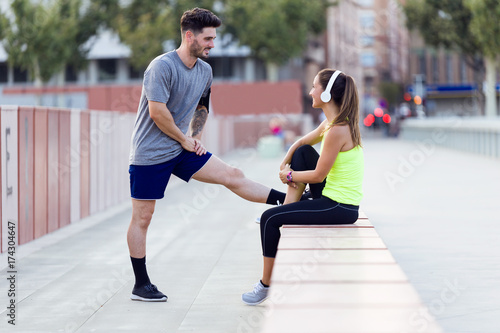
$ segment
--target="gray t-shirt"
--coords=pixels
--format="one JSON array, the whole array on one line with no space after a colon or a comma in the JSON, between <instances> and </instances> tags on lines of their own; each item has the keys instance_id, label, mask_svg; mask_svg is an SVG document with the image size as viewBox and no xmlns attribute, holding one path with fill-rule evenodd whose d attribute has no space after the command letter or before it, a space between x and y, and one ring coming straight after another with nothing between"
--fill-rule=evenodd
<instances>
[{"instance_id":1,"label":"gray t-shirt","mask_svg":"<svg viewBox=\"0 0 500 333\"><path fill-rule=\"evenodd\" d=\"M198 58L193 68L188 68L182 61L175 50L159 56L153 60L145 71L142 92L140 102L132 136L129 163L135 165L153 165L165 162L177 156L183 149L179 143L162 132L156 125L149 115L148 101L165 103L179 129L186 135L191 119L201 97L206 97L212 83L212 70L209 64Z\"/></svg>"}]
</instances>

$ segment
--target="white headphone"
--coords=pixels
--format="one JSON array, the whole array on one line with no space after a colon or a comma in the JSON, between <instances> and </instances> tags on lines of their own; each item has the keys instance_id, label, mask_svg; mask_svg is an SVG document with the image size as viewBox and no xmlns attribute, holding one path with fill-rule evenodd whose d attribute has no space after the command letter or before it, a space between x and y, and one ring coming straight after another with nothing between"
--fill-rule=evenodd
<instances>
[{"instance_id":1,"label":"white headphone","mask_svg":"<svg viewBox=\"0 0 500 333\"><path fill-rule=\"evenodd\" d=\"M330 92L338 75L342 73L340 70L337 70L330 78L326 88L324 92L320 95L321 99L324 103L328 103L331 99L331 94Z\"/></svg>"}]
</instances>

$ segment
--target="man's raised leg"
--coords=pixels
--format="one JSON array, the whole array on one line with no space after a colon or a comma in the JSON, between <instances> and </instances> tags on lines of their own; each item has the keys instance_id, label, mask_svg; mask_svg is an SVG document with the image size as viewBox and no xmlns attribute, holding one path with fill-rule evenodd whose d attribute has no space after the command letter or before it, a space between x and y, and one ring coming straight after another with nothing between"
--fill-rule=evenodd
<instances>
[{"instance_id":1,"label":"man's raised leg","mask_svg":"<svg viewBox=\"0 0 500 333\"><path fill-rule=\"evenodd\" d=\"M247 178L240 169L231 166L224 162L216 156L214 154L198 172L193 175L193 179L203 182L223 185L239 196L245 199L253 202L266 203L271 191L270 188Z\"/></svg>"}]
</instances>

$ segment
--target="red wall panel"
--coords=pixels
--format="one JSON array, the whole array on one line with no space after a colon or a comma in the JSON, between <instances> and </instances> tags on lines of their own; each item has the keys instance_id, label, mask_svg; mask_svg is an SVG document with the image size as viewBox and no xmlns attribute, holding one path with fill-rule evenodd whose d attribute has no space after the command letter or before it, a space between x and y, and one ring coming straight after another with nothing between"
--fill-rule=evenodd
<instances>
[{"instance_id":1,"label":"red wall panel","mask_svg":"<svg viewBox=\"0 0 500 333\"><path fill-rule=\"evenodd\" d=\"M120 86L115 85L111 86L104 86L88 87L88 105L89 109L94 110L124 111L125 112L136 112L139 104L142 90L142 85L132 85Z\"/></svg>"},{"instance_id":2,"label":"red wall panel","mask_svg":"<svg viewBox=\"0 0 500 333\"><path fill-rule=\"evenodd\" d=\"M59 173L59 226L62 227L69 224L71 219L71 171L72 167L71 162L71 138L70 134L71 120L71 114L69 110L61 110L59 114L59 166L60 164Z\"/></svg>"},{"instance_id":3,"label":"red wall panel","mask_svg":"<svg viewBox=\"0 0 500 333\"><path fill-rule=\"evenodd\" d=\"M256 147L259 138L263 137L262 136L271 134L269 129L268 124L263 121L259 122L257 119L256 121L236 122L233 125L234 137L233 141L235 144L235 148L239 148Z\"/></svg>"},{"instance_id":4,"label":"red wall panel","mask_svg":"<svg viewBox=\"0 0 500 333\"><path fill-rule=\"evenodd\" d=\"M6 95L18 95L29 94L41 95L45 94L68 93L74 93L79 92L87 94L87 108L94 110L103 110L136 112L140 100L142 88L141 84L133 85L102 85L86 87L81 86L51 87L38 88L30 87L7 87L2 91Z\"/></svg>"},{"instance_id":5,"label":"red wall panel","mask_svg":"<svg viewBox=\"0 0 500 333\"><path fill-rule=\"evenodd\" d=\"M300 81L289 81L271 82L264 81L260 82L231 84L233 83L213 83L211 100L214 112L218 115L268 114L298 114L303 112L303 105L301 85ZM53 87L41 89L33 88L4 88L4 94L24 94L70 92L82 92L87 93L87 105L90 110L104 110L136 112L140 100L142 85L103 85L87 87L71 87L67 88Z\"/></svg>"},{"instance_id":6,"label":"red wall panel","mask_svg":"<svg viewBox=\"0 0 500 333\"><path fill-rule=\"evenodd\" d=\"M126 86L120 86L116 87L113 87L113 89L109 89L110 100L110 104L108 110L129 112L136 111L139 103L139 99L135 100L134 96L132 93L132 87Z\"/></svg>"},{"instance_id":7,"label":"red wall panel","mask_svg":"<svg viewBox=\"0 0 500 333\"><path fill-rule=\"evenodd\" d=\"M94 110L107 110L110 104L109 99L109 92L107 86L93 86L88 88L88 108Z\"/></svg>"},{"instance_id":8,"label":"red wall panel","mask_svg":"<svg viewBox=\"0 0 500 333\"><path fill-rule=\"evenodd\" d=\"M59 184L58 175L60 166L59 159L59 115L60 111L57 109L49 109L48 114L48 145L47 149L48 167L47 174L48 194L47 198L48 214L48 232L56 231L59 227Z\"/></svg>"},{"instance_id":9,"label":"red wall panel","mask_svg":"<svg viewBox=\"0 0 500 333\"><path fill-rule=\"evenodd\" d=\"M34 114L34 138L35 142L34 147L34 237L35 239L46 234L47 232L47 197L48 193L47 188L48 184L47 180L48 162L48 112L46 108L40 108L36 107Z\"/></svg>"},{"instance_id":10,"label":"red wall panel","mask_svg":"<svg viewBox=\"0 0 500 333\"><path fill-rule=\"evenodd\" d=\"M90 155L91 151L90 142L90 113L87 111L81 111L81 124L80 122L81 129L80 136L81 134L80 151L80 168L81 172L80 187L80 214L81 218L87 217L90 213Z\"/></svg>"},{"instance_id":11,"label":"red wall panel","mask_svg":"<svg viewBox=\"0 0 500 333\"><path fill-rule=\"evenodd\" d=\"M303 112L303 107L301 85L300 81L283 81L274 83L268 82L230 84L214 84L212 87L212 93L211 97L213 109L215 115L243 115L266 114L299 114Z\"/></svg>"},{"instance_id":12,"label":"red wall panel","mask_svg":"<svg viewBox=\"0 0 500 333\"><path fill-rule=\"evenodd\" d=\"M34 237L34 216L33 212L34 202L34 107L20 107L18 116L19 136L18 152L19 164L18 169L19 185L19 245L32 241Z\"/></svg>"}]
</instances>

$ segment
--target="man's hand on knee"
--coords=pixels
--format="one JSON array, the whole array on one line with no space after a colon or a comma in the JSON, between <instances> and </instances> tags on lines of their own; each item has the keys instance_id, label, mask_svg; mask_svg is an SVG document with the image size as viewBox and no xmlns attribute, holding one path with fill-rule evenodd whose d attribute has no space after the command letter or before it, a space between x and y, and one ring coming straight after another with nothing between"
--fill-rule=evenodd
<instances>
[{"instance_id":1,"label":"man's hand on knee","mask_svg":"<svg viewBox=\"0 0 500 333\"><path fill-rule=\"evenodd\" d=\"M203 145L200 140L196 139L194 139L195 141L194 152L198 155L200 156L206 154L207 152L206 148Z\"/></svg>"}]
</instances>

